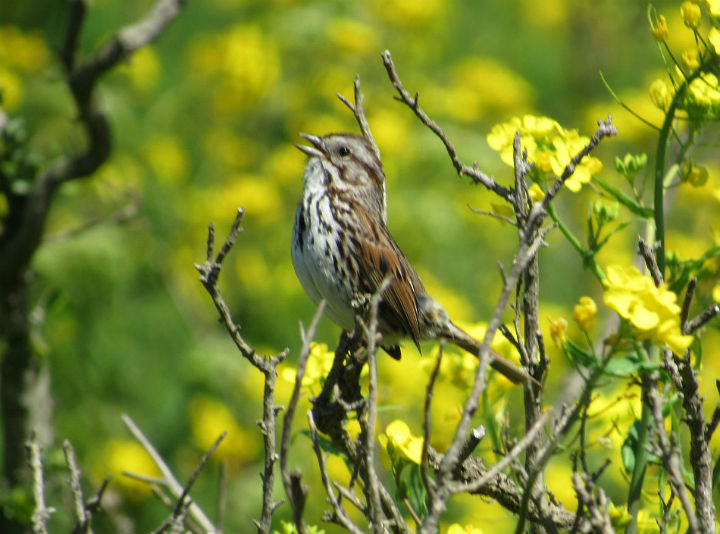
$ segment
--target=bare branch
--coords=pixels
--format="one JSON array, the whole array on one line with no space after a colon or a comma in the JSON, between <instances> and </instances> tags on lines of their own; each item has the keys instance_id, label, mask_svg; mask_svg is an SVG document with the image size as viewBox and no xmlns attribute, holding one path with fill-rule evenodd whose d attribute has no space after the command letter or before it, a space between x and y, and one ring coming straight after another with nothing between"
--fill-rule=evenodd
<instances>
[{"instance_id":1,"label":"bare branch","mask_svg":"<svg viewBox=\"0 0 720 534\"><path fill-rule=\"evenodd\" d=\"M356 525L352 521L348 516L341 503L340 499L336 496L331 482L329 477L317 434L317 429L312 414L312 410L309 410L307 415L314 452L315 452L320 470L322 480L328 497L328 501L333 508L334 515L333 519L353 534L363 534L363 531Z\"/></svg>"},{"instance_id":2,"label":"bare branch","mask_svg":"<svg viewBox=\"0 0 720 534\"><path fill-rule=\"evenodd\" d=\"M541 202L537 205L538 211L544 213L548 205L558 193L566 181L574 174L576 166L580 163L582 159L592 151L605 137L617 135L617 129L612 123L612 116L610 116L604 121L598 120L598 128L588 144L579 152L574 156L565 168L561 176L552 184Z\"/></svg>"},{"instance_id":3,"label":"bare branch","mask_svg":"<svg viewBox=\"0 0 720 534\"><path fill-rule=\"evenodd\" d=\"M680 322L682 329L682 334L687 334L687 324L689 317L690 308L697 284L698 279L694 277L690 279L687 287L680 316Z\"/></svg>"},{"instance_id":4,"label":"bare branch","mask_svg":"<svg viewBox=\"0 0 720 534\"><path fill-rule=\"evenodd\" d=\"M653 249L642 237L638 237L638 242L640 255L642 256L656 286L659 287L663 282L663 276L659 269L658 265L655 258Z\"/></svg>"},{"instance_id":5,"label":"bare branch","mask_svg":"<svg viewBox=\"0 0 720 534\"><path fill-rule=\"evenodd\" d=\"M178 499L184 494L184 489L177 480L170 469L157 451L135 423L127 414L122 414L122 421L133 436L140 444L150 456L163 475L165 484L172 493ZM215 527L200 508L194 502L190 502L188 506L188 510L191 516L200 526L204 532L213 533L217 532Z\"/></svg>"},{"instance_id":6,"label":"bare branch","mask_svg":"<svg viewBox=\"0 0 720 534\"><path fill-rule=\"evenodd\" d=\"M303 517L303 510L307 493L307 488L303 488L298 475L293 477L288 468L288 460L293 420L299 399L307 362L310 352L310 344L315 335L316 330L325 308L326 301L322 300L310 324L307 334L301 329L303 344L299 356L294 387L283 421L283 427L280 452L280 467L283 484L293 512L293 518L299 534L305 534L306 527Z\"/></svg>"},{"instance_id":7,"label":"bare branch","mask_svg":"<svg viewBox=\"0 0 720 534\"><path fill-rule=\"evenodd\" d=\"M422 122L441 139L456 170L460 176L467 176L507 200L510 198L510 191L498 183L491 177L482 172L478 169L464 164L460 159L455 148L439 125L432 120L419 105L417 93L414 97L406 90L396 71L390 51L386 50L382 54L382 59L391 82L399 94L399 100L408 106Z\"/></svg>"},{"instance_id":8,"label":"bare branch","mask_svg":"<svg viewBox=\"0 0 720 534\"><path fill-rule=\"evenodd\" d=\"M380 483L374 466L375 456L375 429L377 410L377 363L376 359L378 323L378 308L384 293L392 281L392 276L388 276L380 285L370 301L369 318L366 326L359 317L358 320L363 328L367 341L367 356L369 371L369 381L367 405L367 418L360 417L364 449L363 459L367 473L370 519L374 532L386 532L387 528L381 514L382 509L380 505L379 487Z\"/></svg>"},{"instance_id":9,"label":"bare branch","mask_svg":"<svg viewBox=\"0 0 720 534\"><path fill-rule=\"evenodd\" d=\"M552 409L548 409L534 424L509 452L502 459L479 478L469 483L458 486L453 490L456 492L471 492L475 491L492 479L515 460L533 441L537 439L538 434L544 429L549 420L552 413Z\"/></svg>"},{"instance_id":10,"label":"bare branch","mask_svg":"<svg viewBox=\"0 0 720 534\"><path fill-rule=\"evenodd\" d=\"M713 304L697 316L688 322L686 326L686 332L683 333L691 334L703 326L720 312L720 306L717 304Z\"/></svg>"},{"instance_id":11,"label":"bare branch","mask_svg":"<svg viewBox=\"0 0 720 534\"><path fill-rule=\"evenodd\" d=\"M84 500L80 482L80 472L78 468L73 447L69 441L65 440L63 444L63 450L65 459L69 472L69 483L74 505L75 517L77 525L73 532L80 532L91 533L90 526L86 512Z\"/></svg>"},{"instance_id":12,"label":"bare branch","mask_svg":"<svg viewBox=\"0 0 720 534\"><path fill-rule=\"evenodd\" d=\"M55 512L54 508L46 506L44 493L45 488L41 455L41 450L34 433L32 433L29 440L26 444L28 459L33 478L33 484L32 488L35 505L31 519L32 531L37 534L48 534L47 523L50 517Z\"/></svg>"},{"instance_id":13,"label":"bare branch","mask_svg":"<svg viewBox=\"0 0 720 534\"><path fill-rule=\"evenodd\" d=\"M188 506L193 502L189 497L189 492L197 477L204 467L209 459L221 442L227 436L227 431L223 431L210 448L203 456L199 462L185 485L172 513L154 532L157 534L162 534L172 524L187 513Z\"/></svg>"},{"instance_id":14,"label":"bare branch","mask_svg":"<svg viewBox=\"0 0 720 534\"><path fill-rule=\"evenodd\" d=\"M360 89L360 78L358 74L354 81L354 98L355 104L351 103L348 99L339 93L337 93L337 97L353 112L363 135L370 143L373 150L378 160L381 160L380 151L371 132L370 127L365 114L364 107L364 96Z\"/></svg>"}]
</instances>

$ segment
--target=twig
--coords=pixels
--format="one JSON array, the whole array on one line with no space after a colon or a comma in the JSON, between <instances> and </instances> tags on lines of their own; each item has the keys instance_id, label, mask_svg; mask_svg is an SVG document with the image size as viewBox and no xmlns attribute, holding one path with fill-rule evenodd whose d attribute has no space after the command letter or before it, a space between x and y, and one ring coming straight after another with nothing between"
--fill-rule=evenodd
<instances>
[{"instance_id":1,"label":"twig","mask_svg":"<svg viewBox=\"0 0 720 534\"><path fill-rule=\"evenodd\" d=\"M364 107L364 96L360 89L360 78L357 74L354 81L354 104L341 94L337 92L337 97L353 112L363 135L370 143L377 159L381 161L381 155L378 147L371 132L370 127L365 114Z\"/></svg>"},{"instance_id":2,"label":"twig","mask_svg":"<svg viewBox=\"0 0 720 534\"><path fill-rule=\"evenodd\" d=\"M217 532L221 534L223 533L227 499L227 463L223 458L218 465L218 494L216 518Z\"/></svg>"},{"instance_id":3,"label":"twig","mask_svg":"<svg viewBox=\"0 0 720 534\"><path fill-rule=\"evenodd\" d=\"M688 334L687 328L687 324L689 317L690 308L697 284L697 278L693 277L689 281L684 298L680 316L680 322L683 335L684 334Z\"/></svg>"},{"instance_id":4,"label":"twig","mask_svg":"<svg viewBox=\"0 0 720 534\"><path fill-rule=\"evenodd\" d=\"M189 505L192 501L189 497L189 492L197 477L204 467L211 456L225 437L228 431L223 431L210 448L203 456L196 467L185 485L172 513L154 532L157 534L162 534L172 524L185 514Z\"/></svg>"},{"instance_id":5,"label":"twig","mask_svg":"<svg viewBox=\"0 0 720 534\"><path fill-rule=\"evenodd\" d=\"M69 441L65 440L63 444L63 449L65 460L69 473L69 484L74 505L74 509L76 522L76 526L72 531L77 532L91 533L90 525L86 513L84 500L80 482L80 472L78 468L73 447Z\"/></svg>"},{"instance_id":6,"label":"twig","mask_svg":"<svg viewBox=\"0 0 720 534\"><path fill-rule=\"evenodd\" d=\"M50 517L55 510L46 506L44 493L45 487L43 476L43 470L40 445L38 444L35 433L32 432L29 440L26 444L29 465L32 472L33 480L33 484L32 488L35 505L31 519L32 531L37 534L48 534L47 523Z\"/></svg>"},{"instance_id":7,"label":"twig","mask_svg":"<svg viewBox=\"0 0 720 534\"><path fill-rule=\"evenodd\" d=\"M542 200L537 206L540 212L545 212L548 205L558 193L568 179L574 174L576 166L580 163L582 159L592 151L605 137L617 135L617 129L612 123L612 116L610 116L604 121L598 119L598 128L587 145L577 153L565 167L561 176L557 178L549 188Z\"/></svg>"},{"instance_id":8,"label":"twig","mask_svg":"<svg viewBox=\"0 0 720 534\"><path fill-rule=\"evenodd\" d=\"M213 223L209 226L207 242L207 252L206 261L202 264L195 264L195 268L199 271L201 282L211 297L220 316L221 323L225 326L235 344L245 358L249 360L251 364L265 373L269 372L273 364L272 360L268 360L257 354L241 335L239 326L234 322L231 312L220 291L218 284L218 280L222 267L223 261L235 243L241 231L241 224L245 209L239 208L231 229L217 256L213 259L215 243L215 232Z\"/></svg>"},{"instance_id":9,"label":"twig","mask_svg":"<svg viewBox=\"0 0 720 534\"><path fill-rule=\"evenodd\" d=\"M717 427L720 422L720 403L718 403L715 408L712 415L710 420L706 426L705 435L705 440L709 443L713 434ZM715 383L716 389L720 394L720 379L716 379Z\"/></svg>"},{"instance_id":10,"label":"twig","mask_svg":"<svg viewBox=\"0 0 720 534\"><path fill-rule=\"evenodd\" d=\"M458 465L457 461L463 445L467 438L471 420L479 405L479 398L486 385L487 364L490 354L490 345L494 335L500 324L501 317L506 307L512 292L526 266L532 259L543 242L547 229L539 232L531 242L525 241L521 242L520 247L489 322L486 331L478 357L479 362L476 371L472 390L464 406L461 418L450 446L440 462L436 475L437 497L429 508L428 513L419 532L427 533L436 531L438 526L439 518L445 507L445 503L452 493L449 483L452 474Z\"/></svg>"},{"instance_id":11,"label":"twig","mask_svg":"<svg viewBox=\"0 0 720 534\"><path fill-rule=\"evenodd\" d=\"M293 420L299 399L307 362L310 352L310 344L315 335L316 330L325 308L324 299L319 305L310 324L307 334L301 327L302 347L299 355L294 388L284 417L280 451L280 467L283 484L293 512L293 518L299 534L303 534L307 531L303 516L303 511L308 489L303 487L298 476L291 475L288 468L288 460Z\"/></svg>"},{"instance_id":12,"label":"twig","mask_svg":"<svg viewBox=\"0 0 720 534\"><path fill-rule=\"evenodd\" d=\"M643 378L643 401L650 406L652 415L655 421L654 429L660 451L662 455L663 464L669 477L669 482L674 493L680 501L688 522L688 531L692 533L700 532L697 517L687 492L682 471L682 461L678 451L672 442L666 431L664 418L662 414L662 404L654 383L657 379L654 373L644 373Z\"/></svg>"},{"instance_id":13,"label":"twig","mask_svg":"<svg viewBox=\"0 0 720 534\"><path fill-rule=\"evenodd\" d=\"M468 207L473 213L481 215L486 215L494 218L500 221L505 222L513 226L517 227L517 222L510 218L506 216L493 212L480 209L474 208L468 204Z\"/></svg>"},{"instance_id":14,"label":"twig","mask_svg":"<svg viewBox=\"0 0 720 534\"><path fill-rule=\"evenodd\" d=\"M639 251L651 275L656 286L660 286L663 282L663 276L660 271L654 255L653 250L647 242L641 237L638 238Z\"/></svg>"},{"instance_id":15,"label":"twig","mask_svg":"<svg viewBox=\"0 0 720 534\"><path fill-rule=\"evenodd\" d=\"M429 455L430 439L432 428L432 413L431 409L435 383L439 375L444 350L444 343L441 342L436 359L436 362L427 385L426 390L424 409L423 440L421 458L421 476L426 490L428 494L428 501L431 502L435 499L435 492L434 481L429 474Z\"/></svg>"},{"instance_id":16,"label":"twig","mask_svg":"<svg viewBox=\"0 0 720 534\"><path fill-rule=\"evenodd\" d=\"M398 99L409 107L422 122L441 139L456 170L460 176L466 175L508 201L511 194L509 190L496 182L493 178L482 172L478 169L464 164L460 159L455 148L439 125L431 119L420 106L418 100L418 95L413 96L406 90L396 71L390 51L386 50L382 54L382 59L390 80L399 95Z\"/></svg>"},{"instance_id":17,"label":"twig","mask_svg":"<svg viewBox=\"0 0 720 534\"><path fill-rule=\"evenodd\" d=\"M352 521L348 516L341 503L339 498L335 496L332 484L329 477L317 434L317 429L310 409L307 414L311 438L318 463L322 480L328 497L328 501L333 508L334 518L343 527L353 534L363 534L363 531L356 525Z\"/></svg>"},{"instance_id":18,"label":"twig","mask_svg":"<svg viewBox=\"0 0 720 534\"><path fill-rule=\"evenodd\" d=\"M165 484L174 496L179 499L184 494L184 489L177 480L170 469L157 451L130 417L126 414L122 414L122 421L136 440L137 440L150 456L163 475ZM216 529L212 523L200 508L194 502L190 502L188 509L191 516L200 526L204 532L211 533L215 533Z\"/></svg>"},{"instance_id":19,"label":"twig","mask_svg":"<svg viewBox=\"0 0 720 534\"><path fill-rule=\"evenodd\" d=\"M455 492L473 492L485 484L513 462L537 437L540 432L546 425L552 413L552 409L548 409L534 424L526 433L501 460L479 478L468 483L459 486L454 489Z\"/></svg>"},{"instance_id":20,"label":"twig","mask_svg":"<svg viewBox=\"0 0 720 534\"><path fill-rule=\"evenodd\" d=\"M377 533L387 531L385 522L381 514L379 487L380 483L374 466L375 456L375 427L377 411L377 363L376 359L378 322L378 308L384 293L392 281L392 276L388 276L380 285L370 301L369 318L367 326L358 318L368 341L367 348L367 356L369 371L369 380L367 406L367 418L360 418L360 423L363 428L362 436L365 450L362 456L367 473L370 518L373 531Z\"/></svg>"},{"instance_id":21,"label":"twig","mask_svg":"<svg viewBox=\"0 0 720 534\"><path fill-rule=\"evenodd\" d=\"M134 202L121 208L108 216L95 218L87 220L76 227L49 235L43 239L44 243L55 243L65 241L81 234L97 226L112 224L119 224L136 216L138 212L138 203Z\"/></svg>"},{"instance_id":22,"label":"twig","mask_svg":"<svg viewBox=\"0 0 720 534\"><path fill-rule=\"evenodd\" d=\"M713 304L694 318L687 323L686 328L686 333L685 331L682 333L690 334L694 332L703 326L720 312L720 308L717 304Z\"/></svg>"}]
</instances>

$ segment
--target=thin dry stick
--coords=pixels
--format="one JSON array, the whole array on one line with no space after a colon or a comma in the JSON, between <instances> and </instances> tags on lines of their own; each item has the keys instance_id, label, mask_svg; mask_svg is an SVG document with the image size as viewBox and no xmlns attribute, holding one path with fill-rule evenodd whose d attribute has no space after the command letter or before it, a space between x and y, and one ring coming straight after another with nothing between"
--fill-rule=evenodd
<instances>
[{"instance_id":1,"label":"thin dry stick","mask_svg":"<svg viewBox=\"0 0 720 534\"><path fill-rule=\"evenodd\" d=\"M386 50L381 54L383 62L391 82L399 94L399 100L407 105L423 123L441 139L456 170L460 176L466 175L508 201L510 197L510 191L498 183L491 177L482 172L477 168L468 166L461 161L455 148L438 124L430 118L420 106L418 100L418 94L412 95L405 88L397 73L390 51Z\"/></svg>"},{"instance_id":2,"label":"thin dry stick","mask_svg":"<svg viewBox=\"0 0 720 534\"><path fill-rule=\"evenodd\" d=\"M488 325L478 357L479 361L476 371L472 391L465 404L461 418L450 446L441 461L437 471L437 497L429 508L428 513L419 532L428 533L437 531L440 515L444 511L446 502L452 493L449 483L452 479L462 447L467 438L471 420L479 405L479 399L486 386L487 365L490 357L490 345L495 332L499 326L501 317L506 307L512 292L528 262L532 259L543 242L544 232L539 232L531 243L522 242Z\"/></svg>"},{"instance_id":3,"label":"thin dry stick","mask_svg":"<svg viewBox=\"0 0 720 534\"><path fill-rule=\"evenodd\" d=\"M35 507L31 519L32 531L37 534L47 534L47 523L50 517L55 510L46 506L44 493L45 487L43 475L43 470L40 445L38 443L34 432L32 432L29 440L26 444L28 459L33 478L33 495L35 503Z\"/></svg>"},{"instance_id":4,"label":"thin dry stick","mask_svg":"<svg viewBox=\"0 0 720 534\"><path fill-rule=\"evenodd\" d=\"M421 459L421 474L425 488L428 494L428 501L431 502L435 499L435 492L434 481L429 474L429 456L430 438L432 430L432 415L431 410L434 387L439 374L443 356L444 343L440 343L435 365L431 374L426 390L424 409L423 439ZM419 529L420 523L417 524Z\"/></svg>"},{"instance_id":5,"label":"thin dry stick","mask_svg":"<svg viewBox=\"0 0 720 534\"><path fill-rule=\"evenodd\" d=\"M200 273L200 280L211 297L223 324L241 353L250 363L264 374L263 407L263 417L258 423L263 438L264 450L264 468L261 477L263 485L263 499L261 519L254 521L259 533L266 534L270 532L273 513L280 504L274 500L274 490L275 464L278 459L276 443L276 426L277 409L274 398L277 375L277 367L289 354L288 348L276 355L265 358L259 355L241 335L239 326L235 322L220 290L218 281L224 259L234 245L241 230L240 226L244 212L243 208L239 208L230 232L217 256L213 260L215 241L214 224L209 226L207 242L206 262L194 265Z\"/></svg>"},{"instance_id":6,"label":"thin dry stick","mask_svg":"<svg viewBox=\"0 0 720 534\"><path fill-rule=\"evenodd\" d=\"M293 519L300 534L306 533L306 527L303 517L303 510L307 493L299 483L293 485L291 473L288 468L288 460L293 421L299 399L307 362L310 354L310 345L315 334L326 305L324 299L318 306L307 332L304 331L301 324L301 335L303 343L298 360L295 382L291 398L284 416L280 453L280 465L282 481L293 512Z\"/></svg>"},{"instance_id":7,"label":"thin dry stick","mask_svg":"<svg viewBox=\"0 0 720 534\"><path fill-rule=\"evenodd\" d=\"M360 77L357 75L354 82L354 104L338 92L337 97L352 111L363 135L370 144L373 151L378 160L382 160L379 148L372 134L364 109L364 96L360 88ZM387 225L387 205L386 186L385 181L383 181L383 220Z\"/></svg>"},{"instance_id":8,"label":"thin dry stick","mask_svg":"<svg viewBox=\"0 0 720 534\"><path fill-rule=\"evenodd\" d=\"M213 444L203 456L199 462L185 485L172 513L155 531L155 534L160 534L186 514L189 504L193 502L189 497L189 492L196 479L206 464L210 457L214 452L222 441L227 436L227 431L223 431Z\"/></svg>"},{"instance_id":9,"label":"thin dry stick","mask_svg":"<svg viewBox=\"0 0 720 534\"><path fill-rule=\"evenodd\" d=\"M369 371L369 381L367 405L368 412L366 420L361 419L361 425L365 426L363 434L365 451L364 458L367 474L369 494L369 507L371 523L374 532L387 532L386 523L381 515L382 509L380 505L379 482L374 464L375 458L374 450L375 436L375 427L377 412L377 364L376 357L377 347L376 343L378 324L378 308L384 292L392 281L392 276L387 276L370 300L370 313L369 322L367 326L359 319L368 341L367 350L367 356Z\"/></svg>"},{"instance_id":10,"label":"thin dry stick","mask_svg":"<svg viewBox=\"0 0 720 534\"><path fill-rule=\"evenodd\" d=\"M216 516L216 522L218 534L222 534L225 516L227 499L227 462L223 459L218 466L218 496Z\"/></svg>"},{"instance_id":11,"label":"thin dry stick","mask_svg":"<svg viewBox=\"0 0 720 534\"><path fill-rule=\"evenodd\" d=\"M126 414L122 414L122 421L136 440L137 440L150 456L163 475L165 484L174 496L179 499L183 495L184 489L177 480L174 475L161 456L130 417ZM191 516L200 526L204 532L211 533L216 533L216 528L200 508L192 501L188 507L189 512Z\"/></svg>"},{"instance_id":12,"label":"thin dry stick","mask_svg":"<svg viewBox=\"0 0 720 534\"><path fill-rule=\"evenodd\" d=\"M80 472L77 465L74 450L69 440L65 440L63 444L63 450L66 464L69 471L69 484L73 500L75 514L77 525L74 531L79 532L84 532L89 533L90 531L83 495L80 482Z\"/></svg>"},{"instance_id":13,"label":"thin dry stick","mask_svg":"<svg viewBox=\"0 0 720 534\"><path fill-rule=\"evenodd\" d=\"M335 494L332 484L328 475L324 457L320 446L316 428L312 414L312 410L308 410L307 414L310 432L314 450L320 470L322 480L328 497L328 501L333 508L334 518L339 524L353 534L364 534L362 530L356 525L351 520L344 509L339 498Z\"/></svg>"},{"instance_id":14,"label":"thin dry stick","mask_svg":"<svg viewBox=\"0 0 720 534\"><path fill-rule=\"evenodd\" d=\"M479 478L468 483L460 485L453 490L457 493L462 492L472 492L477 490L492 479L515 460L537 437L540 432L544 429L552 413L552 409L548 409L534 424L526 434L515 445L504 458L487 471Z\"/></svg>"},{"instance_id":15,"label":"thin dry stick","mask_svg":"<svg viewBox=\"0 0 720 534\"><path fill-rule=\"evenodd\" d=\"M686 489L684 478L682 472L682 460L677 449L673 445L665 429L665 422L662 412L662 404L655 386L656 376L645 374L643 378L643 393L644 401L649 404L655 423L654 428L657 438L658 445L662 454L663 463L669 476L669 481L673 491L680 501L688 522L688 532L693 533L700 532L695 512Z\"/></svg>"}]
</instances>

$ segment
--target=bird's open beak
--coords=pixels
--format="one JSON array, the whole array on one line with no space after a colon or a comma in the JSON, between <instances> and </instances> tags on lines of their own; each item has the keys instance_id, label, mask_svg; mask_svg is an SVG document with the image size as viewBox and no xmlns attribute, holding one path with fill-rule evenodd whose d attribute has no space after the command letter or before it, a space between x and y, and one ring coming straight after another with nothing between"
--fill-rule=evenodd
<instances>
[{"instance_id":1,"label":"bird's open beak","mask_svg":"<svg viewBox=\"0 0 720 534\"><path fill-rule=\"evenodd\" d=\"M311 142L314 146L313 147L305 145L296 144L295 146L300 150L306 154L311 157L324 157L324 144L321 138L317 136L304 133L300 133L299 135L304 138Z\"/></svg>"}]
</instances>

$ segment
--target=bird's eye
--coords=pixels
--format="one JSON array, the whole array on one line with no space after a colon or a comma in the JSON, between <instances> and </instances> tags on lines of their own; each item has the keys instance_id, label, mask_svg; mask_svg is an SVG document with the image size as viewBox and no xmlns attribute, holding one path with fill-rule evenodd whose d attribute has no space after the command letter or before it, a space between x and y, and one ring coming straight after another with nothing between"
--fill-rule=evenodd
<instances>
[{"instance_id":1,"label":"bird's eye","mask_svg":"<svg viewBox=\"0 0 720 534\"><path fill-rule=\"evenodd\" d=\"M341 157L345 157L349 155L350 153L350 151L348 147L346 146L340 146L338 150L338 153Z\"/></svg>"}]
</instances>

